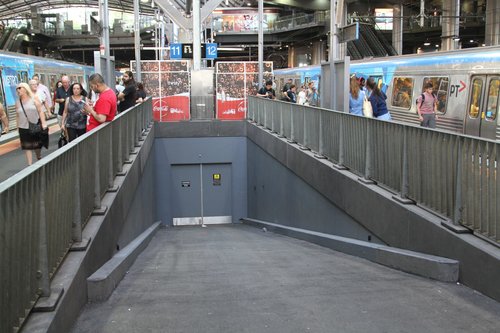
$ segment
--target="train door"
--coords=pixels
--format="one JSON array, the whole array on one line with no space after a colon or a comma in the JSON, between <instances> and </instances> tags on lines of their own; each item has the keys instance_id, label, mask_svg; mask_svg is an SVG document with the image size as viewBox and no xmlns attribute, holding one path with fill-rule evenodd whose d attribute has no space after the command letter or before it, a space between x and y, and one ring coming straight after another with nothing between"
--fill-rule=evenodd
<instances>
[{"instance_id":1,"label":"train door","mask_svg":"<svg viewBox=\"0 0 500 333\"><path fill-rule=\"evenodd\" d=\"M471 88L465 121L465 134L493 139L496 139L498 104L499 87L500 83L500 77L487 75L479 75L477 76L473 76L471 82Z\"/></svg>"}]
</instances>

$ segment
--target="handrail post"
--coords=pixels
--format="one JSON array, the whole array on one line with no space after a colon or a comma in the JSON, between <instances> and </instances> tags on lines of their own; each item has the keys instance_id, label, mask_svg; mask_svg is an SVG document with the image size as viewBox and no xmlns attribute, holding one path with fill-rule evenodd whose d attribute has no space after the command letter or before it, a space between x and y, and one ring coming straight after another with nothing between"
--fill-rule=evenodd
<instances>
[{"instance_id":1,"label":"handrail post","mask_svg":"<svg viewBox=\"0 0 500 333\"><path fill-rule=\"evenodd\" d=\"M123 162L124 164L123 157L123 134L122 136L123 129L122 129L124 122L122 117L118 125L118 154L117 161L118 165L117 170L117 175L123 175Z\"/></svg>"},{"instance_id":2,"label":"handrail post","mask_svg":"<svg viewBox=\"0 0 500 333\"><path fill-rule=\"evenodd\" d=\"M403 126L403 143L402 148L401 181L401 188L400 195L394 195L393 198L397 201L404 204L414 204L415 202L408 198L409 188L409 172L408 167L409 169L408 158L408 130L407 126Z\"/></svg>"},{"instance_id":3,"label":"handrail post","mask_svg":"<svg viewBox=\"0 0 500 333\"><path fill-rule=\"evenodd\" d=\"M371 179L372 165L372 147L371 143L373 138L372 137L372 125L371 127L372 120L367 118L365 119L366 123L366 138L365 161L365 170L364 175L362 178L358 178L360 181L366 184L373 184L377 183L375 181Z\"/></svg>"},{"instance_id":4,"label":"handrail post","mask_svg":"<svg viewBox=\"0 0 500 333\"><path fill-rule=\"evenodd\" d=\"M316 155L315 153L315 157L319 159L326 159L326 158L323 152L324 152L323 132L323 118L322 120L323 111L322 109L318 109L319 115L319 120L318 139L318 151Z\"/></svg>"},{"instance_id":5,"label":"handrail post","mask_svg":"<svg viewBox=\"0 0 500 333\"><path fill-rule=\"evenodd\" d=\"M299 143L300 148L303 150L307 150L309 149L308 145L309 143L307 139L307 123L306 110L310 111L311 113L313 112L312 109L302 109L303 119L302 123L303 125L303 141L301 144ZM292 107L293 109L293 104Z\"/></svg>"}]
</instances>

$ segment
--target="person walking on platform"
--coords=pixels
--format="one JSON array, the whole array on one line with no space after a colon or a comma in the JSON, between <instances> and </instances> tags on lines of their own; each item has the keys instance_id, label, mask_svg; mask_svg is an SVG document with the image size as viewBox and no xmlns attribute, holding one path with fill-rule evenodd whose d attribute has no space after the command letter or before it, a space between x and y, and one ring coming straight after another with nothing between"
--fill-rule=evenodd
<instances>
[{"instance_id":1,"label":"person walking on platform","mask_svg":"<svg viewBox=\"0 0 500 333\"><path fill-rule=\"evenodd\" d=\"M289 96L288 94L288 90L289 92L291 85L292 87L293 80L290 78L284 86L282 90L282 95L280 98L281 100L289 102L291 101Z\"/></svg>"},{"instance_id":2,"label":"person walking on platform","mask_svg":"<svg viewBox=\"0 0 500 333\"><path fill-rule=\"evenodd\" d=\"M46 101L48 106L47 110L49 114L53 114L52 112L53 106L53 102L51 94L49 88L42 83L40 82L39 77L36 73L32 78L33 81L34 79L37 83L37 93L39 97L44 97L40 99L42 100L40 101L44 100Z\"/></svg>"},{"instance_id":3,"label":"person walking on platform","mask_svg":"<svg viewBox=\"0 0 500 333\"><path fill-rule=\"evenodd\" d=\"M59 103L59 107L57 116L58 120L59 126L62 127L62 116L64 111L65 103L70 93L70 80L68 76L65 75L61 77L62 86L57 88L56 93L56 97L55 102Z\"/></svg>"},{"instance_id":4,"label":"person walking on platform","mask_svg":"<svg viewBox=\"0 0 500 333\"><path fill-rule=\"evenodd\" d=\"M70 96L65 104L65 108L62 119L62 128L69 142L86 133L87 117L84 108L87 94L80 83L74 83L70 88Z\"/></svg>"},{"instance_id":5,"label":"person walking on platform","mask_svg":"<svg viewBox=\"0 0 500 333\"><path fill-rule=\"evenodd\" d=\"M257 96L272 99L276 99L276 95L275 90L271 87L273 86L273 82L270 80L266 82L265 87L260 88L258 92L257 91Z\"/></svg>"},{"instance_id":6,"label":"person walking on platform","mask_svg":"<svg viewBox=\"0 0 500 333\"><path fill-rule=\"evenodd\" d=\"M289 99L288 101L291 103L297 103L296 87L295 84L292 84L287 92L287 95Z\"/></svg>"},{"instance_id":7,"label":"person walking on platform","mask_svg":"<svg viewBox=\"0 0 500 333\"><path fill-rule=\"evenodd\" d=\"M370 77L366 82L368 93L368 99L372 105L373 115L375 118L388 121L392 119L387 107L386 101L387 97L384 92L379 89L373 77Z\"/></svg>"},{"instance_id":8,"label":"person walking on platform","mask_svg":"<svg viewBox=\"0 0 500 333\"><path fill-rule=\"evenodd\" d=\"M298 94L297 95L297 104L302 105L304 105L306 102L306 90L307 90L305 86L304 85L300 87L300 90Z\"/></svg>"},{"instance_id":9,"label":"person walking on platform","mask_svg":"<svg viewBox=\"0 0 500 333\"><path fill-rule=\"evenodd\" d=\"M314 82L312 81L308 83L308 89L306 95L306 104L310 106L318 106L319 102L319 98L316 87L314 86Z\"/></svg>"},{"instance_id":10,"label":"person walking on platform","mask_svg":"<svg viewBox=\"0 0 500 333\"><path fill-rule=\"evenodd\" d=\"M9 121L3 106L3 104L0 104L0 137L4 131L5 135L6 134L9 132Z\"/></svg>"},{"instance_id":11,"label":"person walking on platform","mask_svg":"<svg viewBox=\"0 0 500 333\"><path fill-rule=\"evenodd\" d=\"M84 109L89 117L89 120L87 126L87 131L90 131L99 126L105 122L109 122L113 120L117 111L117 103L116 96L113 90L106 85L103 77L100 74L96 73L91 75L89 79L90 89L99 94L99 99L95 103L95 104L88 102L84 104Z\"/></svg>"},{"instance_id":12,"label":"person walking on platform","mask_svg":"<svg viewBox=\"0 0 500 333\"><path fill-rule=\"evenodd\" d=\"M37 96L33 94L27 83L21 83L16 86L16 91L19 98L16 102L17 124L22 151L24 149L28 165L31 165L33 161L32 155L32 151L34 151L38 160L41 160L41 148L44 147L48 149L48 132L35 134L31 133L29 129L29 123L35 124L40 123L43 130L47 129L47 125L45 115L42 110L42 106Z\"/></svg>"},{"instance_id":13,"label":"person walking on platform","mask_svg":"<svg viewBox=\"0 0 500 333\"><path fill-rule=\"evenodd\" d=\"M40 90L38 88L39 82L33 79L29 81L29 85L31 90L33 94L37 96L42 105L42 109L46 115L46 120L49 117L51 108L47 100L47 95Z\"/></svg>"},{"instance_id":14,"label":"person walking on platform","mask_svg":"<svg viewBox=\"0 0 500 333\"><path fill-rule=\"evenodd\" d=\"M361 91L358 81L354 75L350 80L350 84L349 107L349 112L352 114L360 116L364 116L363 113L363 102L365 97L365 93L362 89Z\"/></svg>"},{"instance_id":15,"label":"person walking on platform","mask_svg":"<svg viewBox=\"0 0 500 333\"><path fill-rule=\"evenodd\" d=\"M126 71L123 75L122 79L125 87L123 91L118 94L118 100L120 101L118 106L119 112L123 112L136 104L137 87L131 71Z\"/></svg>"},{"instance_id":16,"label":"person walking on platform","mask_svg":"<svg viewBox=\"0 0 500 333\"><path fill-rule=\"evenodd\" d=\"M438 108L438 100L436 96L433 92L433 83L429 82L425 84L424 91L417 99L416 103L420 122L422 127L436 128L436 121L438 118L437 114Z\"/></svg>"}]
</instances>

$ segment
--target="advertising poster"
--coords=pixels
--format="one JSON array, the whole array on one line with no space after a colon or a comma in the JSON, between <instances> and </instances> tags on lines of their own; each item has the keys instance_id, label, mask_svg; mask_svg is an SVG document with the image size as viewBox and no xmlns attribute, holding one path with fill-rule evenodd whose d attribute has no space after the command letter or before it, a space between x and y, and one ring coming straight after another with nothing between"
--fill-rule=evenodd
<instances>
[{"instance_id":1,"label":"advertising poster","mask_svg":"<svg viewBox=\"0 0 500 333\"><path fill-rule=\"evenodd\" d=\"M190 120L190 85L189 62L183 61L161 60L163 61L141 61L142 79L147 95L153 97L153 117L155 121L169 121ZM135 72L135 62L131 62L132 71Z\"/></svg>"},{"instance_id":2,"label":"advertising poster","mask_svg":"<svg viewBox=\"0 0 500 333\"><path fill-rule=\"evenodd\" d=\"M248 95L256 95L258 88L258 62L218 62L216 70L217 103L216 108L217 119L226 120L238 120L245 119L247 110L246 101ZM264 80L268 79L272 79L272 62L265 62L264 67Z\"/></svg>"}]
</instances>

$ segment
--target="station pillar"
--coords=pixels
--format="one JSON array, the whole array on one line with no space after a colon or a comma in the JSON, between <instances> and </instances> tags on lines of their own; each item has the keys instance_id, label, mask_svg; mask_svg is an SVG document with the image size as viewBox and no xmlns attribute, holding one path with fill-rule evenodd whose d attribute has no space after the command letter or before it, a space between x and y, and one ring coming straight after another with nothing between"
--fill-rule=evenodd
<instances>
[{"instance_id":1,"label":"station pillar","mask_svg":"<svg viewBox=\"0 0 500 333\"><path fill-rule=\"evenodd\" d=\"M454 50L459 48L459 27L460 5L460 0L444 0L443 3L442 35L441 46L441 50L444 51Z\"/></svg>"},{"instance_id":2,"label":"station pillar","mask_svg":"<svg viewBox=\"0 0 500 333\"><path fill-rule=\"evenodd\" d=\"M500 0L488 0L486 3L486 10L485 14L486 18L485 33L485 43L487 46L500 45Z\"/></svg>"},{"instance_id":3,"label":"station pillar","mask_svg":"<svg viewBox=\"0 0 500 333\"><path fill-rule=\"evenodd\" d=\"M398 55L402 55L403 43L403 4L395 4L393 7L393 21L392 40L392 44Z\"/></svg>"},{"instance_id":4,"label":"station pillar","mask_svg":"<svg viewBox=\"0 0 500 333\"><path fill-rule=\"evenodd\" d=\"M315 41L312 46L311 61L311 65L319 65L323 62L322 61L326 60L326 41Z\"/></svg>"}]
</instances>

